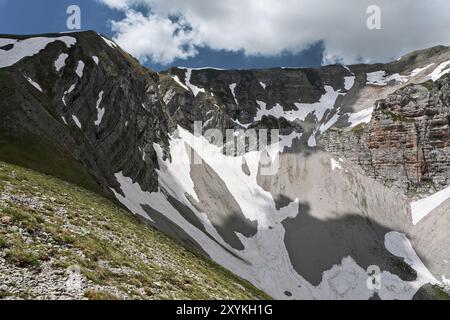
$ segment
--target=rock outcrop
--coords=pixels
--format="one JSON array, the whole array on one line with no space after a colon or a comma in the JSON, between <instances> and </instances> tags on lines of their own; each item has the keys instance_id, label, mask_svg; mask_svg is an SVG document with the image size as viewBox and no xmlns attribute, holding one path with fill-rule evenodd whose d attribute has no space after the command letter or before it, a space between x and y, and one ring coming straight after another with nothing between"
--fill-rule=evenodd
<instances>
[{"instance_id":1,"label":"rock outcrop","mask_svg":"<svg viewBox=\"0 0 450 320\"><path fill-rule=\"evenodd\" d=\"M130 211L264 290L275 298L342 299L379 297L383 299L411 299L422 285L442 285L442 277L450 278L450 265L437 261L449 253L448 230L439 225L432 228L438 235L431 248L418 234L411 218L410 196L419 196L442 189L450 184L449 85L450 48L438 47L411 53L394 62L385 64L332 65L321 68L279 68L263 70L231 70L174 68L158 73L146 69L112 41L92 31L74 34L25 37L0 36L0 159L30 167L88 187L118 201ZM247 141L247 134L253 129L259 137L276 128L280 136L239 146L230 155L218 147L224 142ZM375 265L379 267L383 280L377 292L367 286L367 269ZM424 220L427 224L448 219L446 215L435 216L442 206ZM216 129L223 136L211 134L208 129ZM195 129L198 121L203 122L199 133ZM21 50L31 41L30 50Z\"/></svg>"},{"instance_id":2,"label":"rock outcrop","mask_svg":"<svg viewBox=\"0 0 450 320\"><path fill-rule=\"evenodd\" d=\"M450 102L449 98L450 76L445 76L436 82L430 81L420 84L411 84L392 93L385 99L377 101L370 123L365 127L361 126L348 131L332 130L321 140L325 148L342 156L362 166L369 176L381 180L389 187L394 186L413 196L418 193L425 194L438 191L450 185Z\"/></svg>"}]
</instances>

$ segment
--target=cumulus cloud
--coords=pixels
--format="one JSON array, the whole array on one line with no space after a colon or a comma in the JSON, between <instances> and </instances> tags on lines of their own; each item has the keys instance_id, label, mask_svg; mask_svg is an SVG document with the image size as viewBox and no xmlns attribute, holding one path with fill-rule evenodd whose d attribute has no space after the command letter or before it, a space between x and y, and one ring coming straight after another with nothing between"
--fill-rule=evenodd
<instances>
[{"instance_id":1,"label":"cumulus cloud","mask_svg":"<svg viewBox=\"0 0 450 320\"><path fill-rule=\"evenodd\" d=\"M197 55L197 48L206 47L214 50L243 51L246 55L273 56L286 52L299 53L318 41L323 41L325 49L324 56L324 63L340 62L348 64L358 62L388 61L412 50L440 44L450 44L450 29L448 25L448 17L450 10L450 0L419 1L413 0L282 0L230 0L216 1L194 0L98 0L112 8L123 11L126 17L122 20L112 22L115 39L122 47L143 61L149 59L157 63L168 64L177 58L185 59ZM366 11L369 5L377 4L381 10L381 30L368 30L366 23L369 16Z\"/></svg>"}]
</instances>

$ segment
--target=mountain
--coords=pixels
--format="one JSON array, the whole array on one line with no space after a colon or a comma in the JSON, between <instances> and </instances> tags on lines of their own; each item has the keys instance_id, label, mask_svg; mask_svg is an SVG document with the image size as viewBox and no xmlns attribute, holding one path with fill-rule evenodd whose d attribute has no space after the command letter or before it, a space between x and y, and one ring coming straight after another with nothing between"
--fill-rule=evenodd
<instances>
[{"instance_id":1,"label":"mountain","mask_svg":"<svg viewBox=\"0 0 450 320\"><path fill-rule=\"evenodd\" d=\"M405 299L432 297L438 287L448 289L450 274L450 209L450 115L449 98L450 48L438 47L414 52L388 64L331 65L320 68L279 68L263 70L233 70L173 68L165 72L156 73L143 67L114 42L94 32L0 37L0 159L55 176L111 198L158 229L218 263L277 299Z\"/></svg>"},{"instance_id":2,"label":"mountain","mask_svg":"<svg viewBox=\"0 0 450 320\"><path fill-rule=\"evenodd\" d=\"M83 188L24 168L0 162L0 298L11 299L209 299L258 299L269 298L265 294L204 257L185 248L109 200Z\"/></svg>"}]
</instances>

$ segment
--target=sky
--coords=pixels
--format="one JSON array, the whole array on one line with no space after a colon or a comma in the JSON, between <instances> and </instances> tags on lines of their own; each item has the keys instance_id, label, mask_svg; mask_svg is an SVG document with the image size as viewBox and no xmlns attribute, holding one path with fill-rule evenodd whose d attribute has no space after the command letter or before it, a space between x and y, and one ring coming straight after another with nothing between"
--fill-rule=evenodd
<instances>
[{"instance_id":1,"label":"sky","mask_svg":"<svg viewBox=\"0 0 450 320\"><path fill-rule=\"evenodd\" d=\"M441 44L450 45L450 1L445 0L235 0L15 0L0 0L0 34L31 34L67 31L66 21L69 16L66 12L68 5L79 5L81 12L81 30L94 30L114 39L118 44L150 68L159 71L175 66L235 69L281 67L312 67L335 63L349 64L361 62L387 62L411 51Z\"/></svg>"}]
</instances>

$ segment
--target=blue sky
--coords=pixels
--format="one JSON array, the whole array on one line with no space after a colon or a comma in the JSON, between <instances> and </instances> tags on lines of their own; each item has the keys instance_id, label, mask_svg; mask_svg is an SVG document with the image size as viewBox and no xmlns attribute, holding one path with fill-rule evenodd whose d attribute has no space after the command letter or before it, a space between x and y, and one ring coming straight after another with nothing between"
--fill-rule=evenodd
<instances>
[{"instance_id":1,"label":"blue sky","mask_svg":"<svg viewBox=\"0 0 450 320\"><path fill-rule=\"evenodd\" d=\"M447 24L450 10L450 0L420 1L416 0L254 0L0 0L0 33L21 34L31 34L66 31L67 7L73 3L81 8L82 30L94 30L108 36L150 68L159 71L175 66L194 67L212 67L228 69L267 68L274 67L310 67L335 63L350 64L363 62L370 63L391 61L409 52L437 45L450 45L450 29ZM369 21L376 21L377 28L369 28Z\"/></svg>"},{"instance_id":2,"label":"blue sky","mask_svg":"<svg viewBox=\"0 0 450 320\"><path fill-rule=\"evenodd\" d=\"M121 11L114 10L103 4L94 0L0 0L0 34L31 34L57 32L66 32L67 7L73 3L81 7L82 30L94 30L113 38L110 21L122 19L124 15ZM260 55L248 56L241 51L235 52L224 50L214 50L207 48L199 48L197 56L186 59L176 59L169 64L162 64L147 60L144 64L148 67L158 71L167 69L173 66L196 67L202 67L207 66L228 69L266 68L284 66L288 67L309 66L320 66L322 59L323 50L320 41L313 44L311 48L295 54L286 52L275 56L265 57Z\"/></svg>"}]
</instances>

